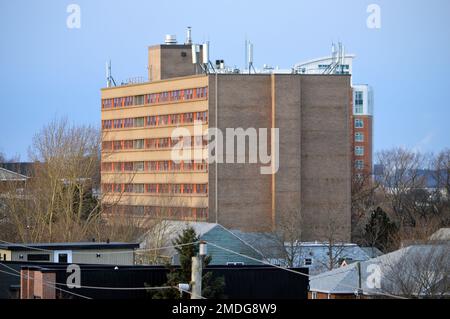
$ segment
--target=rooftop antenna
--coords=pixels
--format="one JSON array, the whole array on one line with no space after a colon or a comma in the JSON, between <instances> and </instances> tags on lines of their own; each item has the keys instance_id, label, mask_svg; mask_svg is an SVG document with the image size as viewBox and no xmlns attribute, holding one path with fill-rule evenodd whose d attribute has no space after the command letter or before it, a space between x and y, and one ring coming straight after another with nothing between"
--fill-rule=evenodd
<instances>
[{"instance_id":1,"label":"rooftop antenna","mask_svg":"<svg viewBox=\"0 0 450 319\"><path fill-rule=\"evenodd\" d=\"M184 43L189 45L192 44L192 30L190 26L188 26L186 32L186 43Z\"/></svg>"},{"instance_id":2,"label":"rooftop antenna","mask_svg":"<svg viewBox=\"0 0 450 319\"><path fill-rule=\"evenodd\" d=\"M248 41L246 36L245 39L245 53L244 64L244 68L248 67L247 66L248 56Z\"/></svg>"},{"instance_id":3,"label":"rooftop antenna","mask_svg":"<svg viewBox=\"0 0 450 319\"><path fill-rule=\"evenodd\" d=\"M198 71L198 67L199 61L198 63L198 58L200 51L200 46L196 44L192 44L191 47L192 62L195 68L195 71L196 75Z\"/></svg>"},{"instance_id":4,"label":"rooftop antenna","mask_svg":"<svg viewBox=\"0 0 450 319\"><path fill-rule=\"evenodd\" d=\"M338 42L337 47L337 49L335 43L332 43L332 51L331 62L328 66L323 72L323 74L335 74L336 70L337 69L342 65L344 64L344 58L345 58L344 54L344 50L343 46L341 42Z\"/></svg>"},{"instance_id":5,"label":"rooftop antenna","mask_svg":"<svg viewBox=\"0 0 450 319\"><path fill-rule=\"evenodd\" d=\"M114 79L111 74L111 61L110 59L107 63L106 61L106 70L107 88L108 88L112 87L112 83L115 87L116 85L116 83Z\"/></svg>"},{"instance_id":6,"label":"rooftop antenna","mask_svg":"<svg viewBox=\"0 0 450 319\"><path fill-rule=\"evenodd\" d=\"M336 52L337 54L336 49L334 42L332 42L332 63L334 63L336 59Z\"/></svg>"},{"instance_id":7,"label":"rooftop antenna","mask_svg":"<svg viewBox=\"0 0 450 319\"><path fill-rule=\"evenodd\" d=\"M209 41L207 41L203 44L203 48L202 53L203 53L202 58L202 66L203 70L205 73L209 73L210 67L212 71L215 72L214 66L213 65L210 60L209 55Z\"/></svg>"},{"instance_id":8,"label":"rooftop antenna","mask_svg":"<svg viewBox=\"0 0 450 319\"><path fill-rule=\"evenodd\" d=\"M253 43L252 43L249 41L247 41L248 53L247 55L248 59L248 71L250 75L251 73L252 68L253 70L256 74L256 71L253 65Z\"/></svg>"}]
</instances>

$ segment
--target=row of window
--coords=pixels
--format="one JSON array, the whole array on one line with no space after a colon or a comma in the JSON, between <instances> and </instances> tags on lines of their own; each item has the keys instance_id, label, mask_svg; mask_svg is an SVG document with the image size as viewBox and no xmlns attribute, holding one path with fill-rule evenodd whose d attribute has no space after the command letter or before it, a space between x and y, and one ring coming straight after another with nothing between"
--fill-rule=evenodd
<instances>
[{"instance_id":1,"label":"row of window","mask_svg":"<svg viewBox=\"0 0 450 319\"><path fill-rule=\"evenodd\" d=\"M127 140L105 141L102 142L102 151L116 151L138 149L149 149L153 150L162 149L167 149L177 145L181 147L204 147L208 146L208 141L207 136L191 136L193 137L174 138L170 137L162 138L138 139L132 140Z\"/></svg>"},{"instance_id":2,"label":"row of window","mask_svg":"<svg viewBox=\"0 0 450 319\"><path fill-rule=\"evenodd\" d=\"M207 123L208 119L208 113L205 111L201 112L194 112L174 114L152 116L132 118L105 120L102 121L102 129L118 129L125 128L148 127L165 126L169 125L186 124L194 123L194 121L199 121L203 123Z\"/></svg>"},{"instance_id":3,"label":"row of window","mask_svg":"<svg viewBox=\"0 0 450 319\"><path fill-rule=\"evenodd\" d=\"M105 193L133 193L140 194L138 193L159 194L197 194L206 195L208 192L208 184L156 184L120 183L102 183L102 191Z\"/></svg>"},{"instance_id":4,"label":"row of window","mask_svg":"<svg viewBox=\"0 0 450 319\"><path fill-rule=\"evenodd\" d=\"M102 99L102 109L126 107L148 104L154 104L178 101L186 101L196 99L203 99L207 98L208 94L208 87L202 87L200 88L195 88L180 90L175 90L157 93L153 93L149 94L133 96L121 97L106 99Z\"/></svg>"},{"instance_id":5,"label":"row of window","mask_svg":"<svg viewBox=\"0 0 450 319\"><path fill-rule=\"evenodd\" d=\"M131 215L137 217L160 218L173 219L180 220L199 220L203 221L207 220L208 214L208 208L175 207L144 206L125 205L114 205L111 207L106 208L105 214L118 215L123 215L127 216Z\"/></svg>"},{"instance_id":6,"label":"row of window","mask_svg":"<svg viewBox=\"0 0 450 319\"><path fill-rule=\"evenodd\" d=\"M188 161L182 161L178 162L170 161L152 161L120 162L116 162L102 163L101 168L103 172L170 172L186 172L184 171L192 172L190 171L206 172L208 167L208 163L204 160L202 162Z\"/></svg>"}]
</instances>

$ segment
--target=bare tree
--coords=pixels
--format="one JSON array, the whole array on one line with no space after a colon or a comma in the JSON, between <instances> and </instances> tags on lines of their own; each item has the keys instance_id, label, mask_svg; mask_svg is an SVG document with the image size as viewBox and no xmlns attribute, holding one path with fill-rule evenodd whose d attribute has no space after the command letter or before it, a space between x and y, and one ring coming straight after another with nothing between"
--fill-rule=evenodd
<instances>
[{"instance_id":1,"label":"bare tree","mask_svg":"<svg viewBox=\"0 0 450 319\"><path fill-rule=\"evenodd\" d=\"M77 241L95 237L99 238L97 230L104 222L102 199L109 195L108 192L99 193L100 173L100 144L101 140L99 131L91 126L78 126L70 125L66 119L55 119L34 136L29 157L34 161L33 174L19 195L13 184L4 197L3 212L10 228L15 230L11 234L10 241L32 242Z\"/></svg>"},{"instance_id":2,"label":"bare tree","mask_svg":"<svg viewBox=\"0 0 450 319\"><path fill-rule=\"evenodd\" d=\"M378 161L382 168L382 174L379 176L381 188L387 204L402 226L414 226L416 214L416 211L420 209L414 200L414 196L411 196L414 191L418 189L424 189L425 185L425 180L423 176L419 174L420 170L424 168L426 159L424 155L401 148L396 148L391 150L385 151L378 153Z\"/></svg>"},{"instance_id":3,"label":"bare tree","mask_svg":"<svg viewBox=\"0 0 450 319\"><path fill-rule=\"evenodd\" d=\"M293 209L291 209L280 214L278 214L275 226L272 232L265 234L265 243L252 243L267 259L277 260L277 263L285 267L297 267L302 259L304 251L301 240L302 240L302 233L301 229L302 223L302 217L300 211Z\"/></svg>"},{"instance_id":4,"label":"bare tree","mask_svg":"<svg viewBox=\"0 0 450 319\"><path fill-rule=\"evenodd\" d=\"M351 237L353 242L362 242L364 234L364 226L372 211L377 207L376 196L376 192L379 186L378 180L373 179L371 171L365 170L357 171L352 175L351 196L351 217L352 233Z\"/></svg>"},{"instance_id":5,"label":"bare tree","mask_svg":"<svg viewBox=\"0 0 450 319\"><path fill-rule=\"evenodd\" d=\"M430 243L424 245L412 246L402 250L402 256L389 258L383 266L382 271L383 276L382 281L383 290L395 295L399 295L410 298L448 298L450 291L450 264L448 259L450 255L450 245L446 243L438 245Z\"/></svg>"},{"instance_id":6,"label":"bare tree","mask_svg":"<svg viewBox=\"0 0 450 319\"><path fill-rule=\"evenodd\" d=\"M324 239L323 243L326 247L326 258L317 260L317 262L328 270L332 270L340 266L340 265L345 258L346 248L345 244L342 240L341 235L341 226L332 213L328 214L330 216L326 226L326 231L324 235Z\"/></svg>"},{"instance_id":7,"label":"bare tree","mask_svg":"<svg viewBox=\"0 0 450 319\"><path fill-rule=\"evenodd\" d=\"M447 148L439 153L433 158L431 162L431 166L432 176L435 183L435 187L432 191L431 197L434 209L441 218L443 225L450 225L450 149Z\"/></svg>"},{"instance_id":8,"label":"bare tree","mask_svg":"<svg viewBox=\"0 0 450 319\"><path fill-rule=\"evenodd\" d=\"M141 241L144 245L145 249L141 252L137 251L138 258L137 263L142 264L166 264L170 262L171 256L167 256L163 255L165 250L163 248L171 245L170 237L171 233L170 225L170 221L163 219L152 219L148 225L146 233L141 237Z\"/></svg>"},{"instance_id":9,"label":"bare tree","mask_svg":"<svg viewBox=\"0 0 450 319\"><path fill-rule=\"evenodd\" d=\"M398 246L401 242L423 240L439 228L448 225L450 221L449 199L447 189L449 177L449 151L445 150L436 156L426 155L401 148L396 148L391 150L383 151L378 154L378 161L383 171L377 177L380 183L379 205L384 209L399 228L398 237L395 241ZM436 187L429 187L430 174L435 180Z\"/></svg>"}]
</instances>

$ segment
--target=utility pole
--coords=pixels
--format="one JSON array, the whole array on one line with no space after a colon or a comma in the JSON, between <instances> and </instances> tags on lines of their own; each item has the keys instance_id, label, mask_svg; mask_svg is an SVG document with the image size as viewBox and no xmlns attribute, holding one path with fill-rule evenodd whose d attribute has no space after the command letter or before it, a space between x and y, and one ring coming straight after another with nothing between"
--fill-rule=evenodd
<instances>
[{"instance_id":1,"label":"utility pole","mask_svg":"<svg viewBox=\"0 0 450 319\"><path fill-rule=\"evenodd\" d=\"M191 283L191 299L200 299L202 295L202 272L204 256L206 256L206 242L202 241L200 243L199 255L192 257Z\"/></svg>"},{"instance_id":2,"label":"utility pole","mask_svg":"<svg viewBox=\"0 0 450 319\"><path fill-rule=\"evenodd\" d=\"M356 295L357 295L357 299L361 299L362 291L362 286L361 269L361 264L358 260L357 264L358 278L358 287Z\"/></svg>"}]
</instances>

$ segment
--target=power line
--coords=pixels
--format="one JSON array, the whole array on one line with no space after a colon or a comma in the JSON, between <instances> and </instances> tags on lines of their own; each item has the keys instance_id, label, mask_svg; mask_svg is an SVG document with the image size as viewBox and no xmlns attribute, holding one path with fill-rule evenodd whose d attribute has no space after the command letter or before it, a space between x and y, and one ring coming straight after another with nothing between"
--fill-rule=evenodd
<instances>
[{"instance_id":1,"label":"power line","mask_svg":"<svg viewBox=\"0 0 450 319\"><path fill-rule=\"evenodd\" d=\"M154 290L173 289L180 290L189 294L193 293L178 287L172 286L148 287L116 287L94 286L89 286L81 285L76 287L79 289L86 289L109 290ZM92 298L71 292L61 288L56 287L56 285L62 285L66 286L66 284L54 282L45 281L44 284L51 287L71 294L88 299L92 299ZM8 266L4 264L0 264L3 266L17 273L12 273L2 270L0 272L3 273L21 278L22 276L21 272L18 271L13 268ZM24 275L26 279L34 279L30 276ZM200 296L201 299L207 299L206 297Z\"/></svg>"},{"instance_id":2,"label":"power line","mask_svg":"<svg viewBox=\"0 0 450 319\"><path fill-rule=\"evenodd\" d=\"M305 276L309 278L312 277L311 275L302 273L294 270L277 265L271 263L267 261L258 259L250 256L239 253L227 248L218 245L210 242L207 243L210 245L237 255L260 263L296 274ZM194 242L168 246L164 247L141 250L142 251L152 251L166 249L191 245L199 243L199 241ZM244 240L223 226L219 224L217 224L226 230L249 247L260 253L260 251L249 244ZM49 252L54 252L51 250L47 250L29 246L21 244L16 244L1 240L0 241L8 244L17 245L27 248L32 249ZM384 295L389 297L401 299L407 299L407 298L386 293L380 293L374 292L372 293ZM341 284L341 286L353 289L353 290L360 289L349 285ZM111 252L103 253L101 254L116 253L125 253L128 251L122 251L120 252ZM333 276L335 274L331 274L327 275L323 275L323 277L329 276ZM145 286L138 289L145 289ZM92 252L85 252L88 253L95 254ZM135 250L128 252L136 252ZM347 270L343 270L344 273ZM96 289L102 289L101 287ZM138 290L135 287L134 290ZM107 288L106 286L102 288Z\"/></svg>"},{"instance_id":3,"label":"power line","mask_svg":"<svg viewBox=\"0 0 450 319\"><path fill-rule=\"evenodd\" d=\"M92 298L79 294L57 287L49 282L45 281L43 281L43 283L45 286L53 288L70 294L76 296L86 299L92 299ZM18 274L7 272L3 270L0 270L1 273L3 273L21 278L22 278L22 274ZM25 274L25 278L27 279L31 278L32 280L33 278L26 275ZM13 270L17 272L16 270L6 266L7 265L1 264L4 266Z\"/></svg>"},{"instance_id":4,"label":"power line","mask_svg":"<svg viewBox=\"0 0 450 319\"><path fill-rule=\"evenodd\" d=\"M238 254L243 257L252 259L252 260L260 262L264 264L279 268L280 269L293 272L299 274L307 276L308 278L312 277L312 276L308 274L304 274L299 272L293 271L290 269L275 265L269 262L266 262L249 256L245 255L229 250L229 252L231 252L235 254ZM220 226L225 230L241 241L245 244L259 253L263 256L265 255L258 249L257 249L238 236L234 233L220 224L217 224ZM381 293L377 292L372 293L384 295L389 297L401 299L407 299L407 298L390 294L386 292ZM332 274L325 274L321 275L319 274L320 277L315 276L313 277L319 278L330 277L336 274L336 273ZM343 286L347 286L347 288L356 289L360 289L358 288L348 286L350 285L340 284ZM347 272L351 269L343 269L343 271L338 273L342 273ZM224 249L227 249L223 247L218 247L216 244L216 247ZM214 246L214 244L210 243L211 244Z\"/></svg>"},{"instance_id":5,"label":"power line","mask_svg":"<svg viewBox=\"0 0 450 319\"><path fill-rule=\"evenodd\" d=\"M260 260L256 258L239 253L227 248L219 246L219 245L209 242L207 243L213 246L226 251L248 259L259 262L263 264L277 268L283 270L307 277L309 278L312 277L311 275L302 273L294 270L277 265L271 263L263 260ZM398 296L383 292L373 292L373 293L399 299L408 299L408 298L400 296ZM359 288L344 284L339 284L344 287L351 288L352 290L361 289Z\"/></svg>"}]
</instances>

